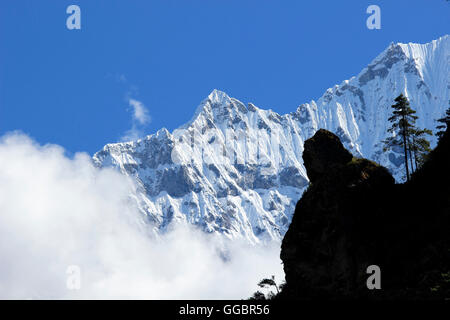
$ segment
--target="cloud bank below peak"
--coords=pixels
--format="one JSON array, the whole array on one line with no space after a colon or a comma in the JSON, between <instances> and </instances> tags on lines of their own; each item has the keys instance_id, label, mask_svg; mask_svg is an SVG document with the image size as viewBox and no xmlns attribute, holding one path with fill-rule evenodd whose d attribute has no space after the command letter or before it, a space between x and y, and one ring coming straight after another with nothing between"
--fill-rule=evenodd
<instances>
[{"instance_id":1,"label":"cloud bank below peak","mask_svg":"<svg viewBox=\"0 0 450 320\"><path fill-rule=\"evenodd\" d=\"M150 237L141 216L129 198L135 187L131 180L111 169L98 169L93 166L89 155L80 153L71 158L65 157L63 148L55 145L40 146L23 134L14 133L0 138L0 254L2 261L0 268L0 299L106 299L110 298L157 299L195 299L246 298L256 290L256 283L263 277L274 273L281 280L283 273L279 258L279 244L268 248L254 247L238 242L228 242L193 230L187 226L180 226L157 238ZM78 266L80 272L80 290L71 290L66 286L70 276L67 271L70 266ZM229 260L223 260L223 252L227 253Z\"/></svg>"}]
</instances>

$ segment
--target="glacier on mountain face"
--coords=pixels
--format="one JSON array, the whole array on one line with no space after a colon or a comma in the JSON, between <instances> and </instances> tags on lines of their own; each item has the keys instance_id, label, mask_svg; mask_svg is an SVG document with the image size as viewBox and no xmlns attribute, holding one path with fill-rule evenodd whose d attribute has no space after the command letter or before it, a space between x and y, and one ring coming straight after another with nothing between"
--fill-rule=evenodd
<instances>
[{"instance_id":1,"label":"glacier on mountain face","mask_svg":"<svg viewBox=\"0 0 450 320\"><path fill-rule=\"evenodd\" d=\"M171 133L164 128L140 140L107 145L93 156L94 163L100 167L112 166L136 180L137 186L131 197L156 233L165 232L174 223L190 223L204 231L219 233L230 239L243 238L252 243L266 242L281 239L289 226L296 203L309 183L302 160L303 143L321 127L336 133L347 148L356 156L371 159L389 168L399 182L403 179L403 159L400 151L383 152L381 141L387 137L388 119L394 99L401 93L405 94L419 117L417 126L434 130L436 119L441 117L449 106L450 94L450 37L446 35L427 44L392 44L356 76L329 89L318 100L300 105L296 111L283 115L259 108L250 103L247 105L215 89L198 107L192 120ZM436 145L436 137L431 137L432 147Z\"/></svg>"}]
</instances>

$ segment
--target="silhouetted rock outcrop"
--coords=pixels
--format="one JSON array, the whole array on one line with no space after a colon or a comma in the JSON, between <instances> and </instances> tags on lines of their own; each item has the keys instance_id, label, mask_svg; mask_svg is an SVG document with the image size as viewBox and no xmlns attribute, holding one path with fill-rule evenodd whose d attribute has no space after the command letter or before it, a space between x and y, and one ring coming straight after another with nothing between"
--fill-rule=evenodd
<instances>
[{"instance_id":1,"label":"silhouetted rock outcrop","mask_svg":"<svg viewBox=\"0 0 450 320\"><path fill-rule=\"evenodd\" d=\"M413 177L412 182L405 184L396 184L387 169L369 160L354 158L343 146L337 136L325 130L320 130L305 143L303 158L311 184L297 204L293 220L282 242L281 256L286 276L286 284L279 298L380 298L384 299L405 298L441 298L449 295L445 275L450 270L449 255L450 243L448 233L450 209L449 169L450 157L449 132L442 138L437 148L431 153L429 161ZM378 265L381 270L381 290L369 290L365 283L369 276L366 272L368 265Z\"/></svg>"}]
</instances>

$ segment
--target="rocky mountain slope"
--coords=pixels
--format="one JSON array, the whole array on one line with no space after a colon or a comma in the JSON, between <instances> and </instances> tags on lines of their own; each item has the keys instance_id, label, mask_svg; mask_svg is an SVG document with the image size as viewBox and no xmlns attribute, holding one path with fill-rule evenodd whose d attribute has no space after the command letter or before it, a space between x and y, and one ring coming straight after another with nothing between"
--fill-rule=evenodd
<instances>
[{"instance_id":1,"label":"rocky mountain slope","mask_svg":"<svg viewBox=\"0 0 450 320\"><path fill-rule=\"evenodd\" d=\"M433 129L437 124L433 121L442 116L450 101L450 38L448 35L426 44L392 44L369 64L360 74L329 89L316 101L300 105L294 112L282 116L271 110L263 110L250 103L246 105L216 89L200 104L190 122L172 132L163 129L140 140L107 145L92 157L98 167L112 166L136 180L137 188L131 197L156 232L163 232L174 223L190 223L207 232L217 232L229 238L243 238L253 243L280 240L290 224L296 203L310 182L302 160L305 141L321 127L334 132L354 155L377 161L388 168L398 180L402 180L403 164L400 152L382 152L381 140L385 138L392 102L401 92L406 95L420 118L418 122L419 126ZM433 137L432 146L436 143Z\"/></svg>"},{"instance_id":2,"label":"rocky mountain slope","mask_svg":"<svg viewBox=\"0 0 450 320\"><path fill-rule=\"evenodd\" d=\"M450 298L450 239L448 231L450 224L450 188L448 182L450 178L450 130L445 134L422 168L415 172L410 183L396 184L387 169L369 160L353 157L343 146L337 136L326 130L319 130L313 137L305 142L304 162L312 183L298 203L292 222L282 242L281 256L286 276L286 284L279 298L300 299L339 299L346 298L405 299L446 299ZM379 266L381 274L381 290L367 290L366 281L369 276L366 271L369 265Z\"/></svg>"}]
</instances>

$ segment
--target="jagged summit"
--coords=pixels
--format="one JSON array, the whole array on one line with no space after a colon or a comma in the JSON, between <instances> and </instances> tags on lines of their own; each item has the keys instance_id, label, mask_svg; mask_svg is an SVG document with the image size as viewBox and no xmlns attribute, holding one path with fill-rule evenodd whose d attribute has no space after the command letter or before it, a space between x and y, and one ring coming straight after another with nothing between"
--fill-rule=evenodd
<instances>
[{"instance_id":1,"label":"jagged summit","mask_svg":"<svg viewBox=\"0 0 450 320\"><path fill-rule=\"evenodd\" d=\"M197 108L193 116L190 121L183 125L182 128L186 128L190 126L202 116L207 118L210 121L214 122L222 120L227 115L232 114L232 109L236 107L236 102L240 102L235 99L230 97L224 92L217 89L214 89L200 104Z\"/></svg>"},{"instance_id":2,"label":"jagged summit","mask_svg":"<svg viewBox=\"0 0 450 320\"><path fill-rule=\"evenodd\" d=\"M165 138L170 138L171 135L169 131L164 127L160 129L156 132L155 136L158 138L164 139Z\"/></svg>"},{"instance_id":3,"label":"jagged summit","mask_svg":"<svg viewBox=\"0 0 450 320\"><path fill-rule=\"evenodd\" d=\"M281 238L287 230L297 200L308 185L309 180L302 158L304 142L322 128L333 132L353 155L373 160L388 168L398 181L402 181L403 163L401 151L383 152L381 143L387 136L388 120L394 99L401 93L405 93L419 116L418 127L435 129L435 120L443 115L450 99L450 41L448 35L426 44L395 44L390 46L357 75L329 89L317 100L302 104L290 114L281 115L272 111L258 108L251 103L247 105L219 90L213 90L201 103L191 120L171 133L163 128L155 134L134 142L110 144L94 155L93 159L97 166L114 166L123 173L136 179L139 187L133 197L140 209L156 230L164 230L173 223L193 223L207 232L216 232L230 238L245 238L251 242L268 241ZM433 138L432 147L437 142Z\"/></svg>"},{"instance_id":4,"label":"jagged summit","mask_svg":"<svg viewBox=\"0 0 450 320\"><path fill-rule=\"evenodd\" d=\"M230 101L230 97L224 92L217 89L215 89L208 95L207 100L208 98L210 102L215 105L219 105L228 103Z\"/></svg>"}]
</instances>

